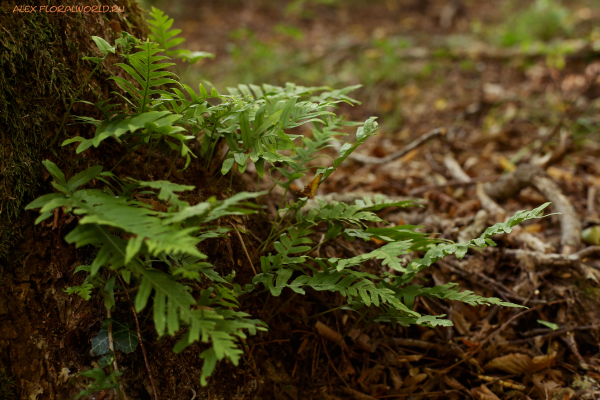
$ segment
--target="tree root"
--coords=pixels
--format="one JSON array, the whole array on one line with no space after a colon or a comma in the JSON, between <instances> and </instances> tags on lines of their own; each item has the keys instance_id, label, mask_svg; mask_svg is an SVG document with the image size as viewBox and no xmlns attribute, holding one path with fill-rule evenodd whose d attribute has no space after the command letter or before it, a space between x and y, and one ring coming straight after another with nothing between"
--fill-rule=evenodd
<instances>
[{"instance_id":1,"label":"tree root","mask_svg":"<svg viewBox=\"0 0 600 400\"><path fill-rule=\"evenodd\" d=\"M532 186L544 195L548 200L552 202L556 210L560 213L559 217L561 226L561 254L566 255L573 254L581 246L581 236L582 224L575 209L556 183L546 172L537 166L529 164L522 164L514 172L501 178L497 182L484 184L484 190L486 194L493 198L506 198L514 196L522 189L528 186Z\"/></svg>"},{"instance_id":2,"label":"tree root","mask_svg":"<svg viewBox=\"0 0 600 400\"><path fill-rule=\"evenodd\" d=\"M504 249L502 252L502 257L507 260L513 260L531 264L535 267L539 268L550 267L570 267L578 269L584 277L595 280L597 280L598 273L594 274L592 270L583 262L585 258L600 254L600 246L591 246L573 254L547 254L535 251L531 251L514 249Z\"/></svg>"}]
</instances>

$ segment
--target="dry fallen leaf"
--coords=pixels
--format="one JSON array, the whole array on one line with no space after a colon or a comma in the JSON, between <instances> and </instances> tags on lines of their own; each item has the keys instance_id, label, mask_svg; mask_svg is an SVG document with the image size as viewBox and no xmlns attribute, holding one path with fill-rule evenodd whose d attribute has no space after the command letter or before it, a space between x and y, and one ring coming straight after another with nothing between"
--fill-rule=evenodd
<instances>
[{"instance_id":1,"label":"dry fallen leaf","mask_svg":"<svg viewBox=\"0 0 600 400\"><path fill-rule=\"evenodd\" d=\"M409 387L417 384L421 382L426 379L428 375L424 373L421 373L414 376L412 376L404 380L404 385L405 387Z\"/></svg>"},{"instance_id":2,"label":"dry fallen leaf","mask_svg":"<svg viewBox=\"0 0 600 400\"><path fill-rule=\"evenodd\" d=\"M323 338L329 341L340 345L343 349L347 349L347 345L342 339L342 335L327 326L319 321L315 325L318 332Z\"/></svg>"},{"instance_id":3,"label":"dry fallen leaf","mask_svg":"<svg viewBox=\"0 0 600 400\"><path fill-rule=\"evenodd\" d=\"M524 354L516 353L512 353L495 358L486 364L484 367L485 370L492 370L497 369L513 374L521 374L527 372L531 372L534 365L532 359L528 356Z\"/></svg>"},{"instance_id":4,"label":"dry fallen leaf","mask_svg":"<svg viewBox=\"0 0 600 400\"><path fill-rule=\"evenodd\" d=\"M401 355L396 358L396 361L401 362L413 362L418 361L424 356L420 355Z\"/></svg>"},{"instance_id":5,"label":"dry fallen leaf","mask_svg":"<svg viewBox=\"0 0 600 400\"><path fill-rule=\"evenodd\" d=\"M471 389L471 394L475 400L501 400L497 396L488 389L487 386L483 385L479 387Z\"/></svg>"},{"instance_id":6,"label":"dry fallen leaf","mask_svg":"<svg viewBox=\"0 0 600 400\"><path fill-rule=\"evenodd\" d=\"M309 198L313 198L320 183L323 176L323 174L317 174L313 179L300 193L300 194Z\"/></svg>"}]
</instances>

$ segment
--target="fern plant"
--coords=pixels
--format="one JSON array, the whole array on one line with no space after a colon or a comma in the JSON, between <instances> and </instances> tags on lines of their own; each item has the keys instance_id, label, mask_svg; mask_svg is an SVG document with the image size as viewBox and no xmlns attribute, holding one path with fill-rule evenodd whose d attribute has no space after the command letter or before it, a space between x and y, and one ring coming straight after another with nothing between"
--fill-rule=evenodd
<instances>
[{"instance_id":1,"label":"fern plant","mask_svg":"<svg viewBox=\"0 0 600 400\"><path fill-rule=\"evenodd\" d=\"M172 49L182 42L171 28L173 21L157 9L152 9L152 40L141 43L126 32L114 46L96 40L100 50L119 52L125 62L117 64L130 78L111 77L126 92L119 103L107 101L96 103L104 118L79 117L78 122L96 125L94 138L75 137L62 144L79 143L76 154L111 138L126 147L129 155L145 147L148 154L156 150L186 158L186 168L193 159L202 158L209 165L218 143L224 141L228 148L221 165L221 175L244 173L251 161L260 179L266 172L274 184L284 189L277 219L260 248L260 272L249 282L236 282L235 271L224 277L217 273L201 249L203 242L224 236L228 230L223 222L229 217L256 213L260 208L251 201L267 192L242 192L220 201L213 198L191 205L182 194L195 188L166 180L150 181L117 176L99 166L86 169L67 180L63 172L51 161L44 162L57 192L44 195L26 207L41 211L36 224L48 219L58 208L78 218L78 225L64 239L77 247L94 246L93 261L74 270L88 274L81 285L65 289L87 300L97 294L103 296L108 310L115 308L114 293L120 282L139 285L134 301L136 313L144 311L151 302L153 322L158 336L184 333L173 349L178 352L198 341L208 346L199 356L205 361L200 381L204 386L219 360L227 359L237 366L242 352L237 341L268 327L240 310L239 297L262 286L278 297L285 288L304 295L306 288L337 293L346 298L346 308L365 314L371 311L377 321L406 325L452 325L444 316L422 315L414 310L414 299L419 296L462 301L468 304L517 305L459 290L455 283L427 288L411 283L418 273L450 253L462 258L469 249L494 245L491 236L509 231L518 223L541 216L546 204L531 211L520 212L505 222L489 228L479 237L461 245L431 238L412 225L376 227L385 223L374 212L387 207L406 207L419 205L416 201L389 202L380 197L360 199L354 205L320 202L317 208L305 211L308 199L356 148L378 132L374 116L363 123L347 122L333 112L338 103L358 104L347 94L356 87L334 90L323 87L304 87L289 83L285 87L244 85L229 89L227 95L199 84L197 93L164 68L170 67L169 56L185 57L186 52ZM347 259L318 257L314 250L331 240L382 240L383 246ZM357 127L355 142L342 145L338 156L327 165L317 165L315 160L349 127ZM88 390L113 387L115 375L108 375L100 368L87 373L98 382ZM312 179L296 202L284 202L293 182L308 176ZM111 320L119 333L130 339L132 334L126 324ZM311 135L292 134L289 130L309 123ZM100 189L80 188L96 178ZM94 354L108 356L107 348L95 346ZM407 255L421 251L425 256L406 261ZM198 140L198 155L191 150L189 143ZM315 244L315 232L322 232L322 240ZM101 343L106 334L102 330L95 342ZM366 263L379 267L366 269Z\"/></svg>"},{"instance_id":2,"label":"fern plant","mask_svg":"<svg viewBox=\"0 0 600 400\"><path fill-rule=\"evenodd\" d=\"M101 167L92 167L67 180L53 162L46 161L45 166L54 179L53 185L59 192L43 196L28 205L28 209L39 208L41 214L36 224L51 216L55 209L59 208L80 218L78 226L64 238L78 247L92 244L97 248L96 256L90 266L79 267L93 278L99 274L101 268L107 269L113 283L110 287L108 297L114 298L114 281L117 276L129 284L134 280L139 286L135 301L136 312L142 312L153 292L153 315L157 334L161 336L167 332L172 335L183 326L187 326L187 333L173 349L178 352L197 341L209 342L212 346L200 355L205 361L202 380L211 373L217 360L227 358L237 365L241 354L235 343L238 338L245 338L244 329L253 334L258 330L264 330L264 323L249 318L248 314L228 309L232 305L237 307L236 298L239 294L232 289L230 283L218 275L205 260L206 256L196 246L204 240L221 236L228 231L224 228L205 230L202 226L219 218L253 213L258 206L243 201L259 196L264 193L239 193L224 201L209 200L192 206L178 197L177 192L195 189L193 186L178 185L165 181L143 182L132 179L122 180L108 172L101 173ZM178 280L177 276L190 280L214 282L210 288L202 291L199 300L194 299L185 285ZM169 204L168 211L157 211L144 202L136 199L140 194ZM105 190L91 189L75 190L95 178L107 183ZM69 290L89 300L92 281L88 280L80 287ZM210 297L216 291L220 296ZM158 193L145 189L156 189Z\"/></svg>"}]
</instances>

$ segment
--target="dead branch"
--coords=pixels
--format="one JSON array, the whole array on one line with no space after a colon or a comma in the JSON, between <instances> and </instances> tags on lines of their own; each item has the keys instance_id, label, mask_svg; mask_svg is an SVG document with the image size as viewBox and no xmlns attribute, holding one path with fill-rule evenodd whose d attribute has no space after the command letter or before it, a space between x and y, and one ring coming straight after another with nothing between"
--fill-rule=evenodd
<instances>
[{"instance_id":1,"label":"dead branch","mask_svg":"<svg viewBox=\"0 0 600 400\"><path fill-rule=\"evenodd\" d=\"M505 198L514 196L522 189L528 186L532 186L540 192L552 203L556 210L560 213L559 217L561 225L561 253L566 255L574 253L580 246L582 225L576 211L554 180L543 170L537 166L530 164L522 164L514 172L500 179L494 183L485 184L484 189L485 193L494 198Z\"/></svg>"},{"instance_id":2,"label":"dead branch","mask_svg":"<svg viewBox=\"0 0 600 400\"><path fill-rule=\"evenodd\" d=\"M443 128L436 128L424 134L403 148L386 156L381 158L368 156L356 153L350 154L349 158L365 164L385 164L395 160L405 155L434 137L445 135L447 129Z\"/></svg>"}]
</instances>

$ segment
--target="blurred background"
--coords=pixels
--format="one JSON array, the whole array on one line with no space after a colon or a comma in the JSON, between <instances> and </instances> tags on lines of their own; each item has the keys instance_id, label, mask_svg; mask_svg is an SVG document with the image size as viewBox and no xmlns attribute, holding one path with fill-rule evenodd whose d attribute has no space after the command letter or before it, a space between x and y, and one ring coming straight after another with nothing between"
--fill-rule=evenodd
<instances>
[{"instance_id":1,"label":"blurred background","mask_svg":"<svg viewBox=\"0 0 600 400\"><path fill-rule=\"evenodd\" d=\"M281 85L288 81L307 86L327 85L337 88L359 84L364 86L354 94L363 104L355 118L371 115L381 116L380 123L389 129L396 130L408 123L432 122L432 110L443 120L445 110L452 114L479 100L481 95L508 87L519 92L523 77L534 76L539 80L544 78L542 68L565 70L567 58L575 60L595 56L586 49L600 50L600 0L588 0L561 2L557 0L514 1L510 0L246 0L210 0L196 1L174 0L143 0L145 9L155 6L171 16L187 41L182 48L213 53L216 57L179 70L184 82L191 84L200 80L208 81L221 90L240 83L271 84ZM503 117L494 112L483 129L493 129L495 120Z\"/></svg>"}]
</instances>

